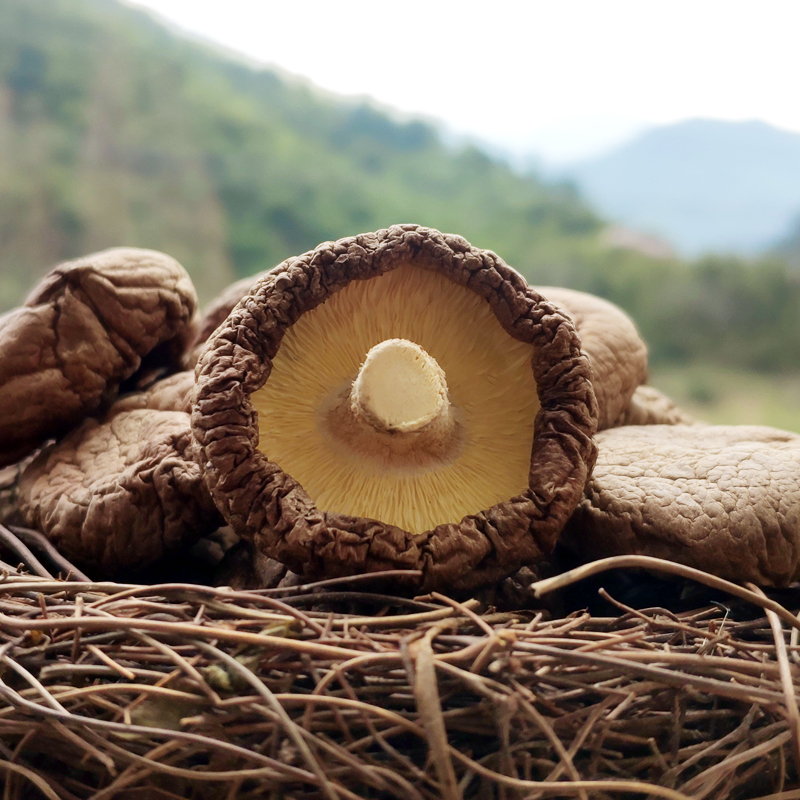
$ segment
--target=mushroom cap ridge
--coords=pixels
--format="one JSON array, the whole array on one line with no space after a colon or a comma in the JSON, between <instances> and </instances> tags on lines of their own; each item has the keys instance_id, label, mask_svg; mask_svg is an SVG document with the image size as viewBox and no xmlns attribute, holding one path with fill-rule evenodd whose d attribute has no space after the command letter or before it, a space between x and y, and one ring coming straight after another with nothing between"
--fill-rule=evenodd
<instances>
[{"instance_id":1,"label":"mushroom cap ridge","mask_svg":"<svg viewBox=\"0 0 800 800\"><path fill-rule=\"evenodd\" d=\"M312 574L342 575L385 569L422 569L424 587L445 586L467 588L493 581L549 552L581 494L597 454L594 440L598 410L591 382L591 370L571 320L527 285L522 277L493 253L473 248L463 238L412 225L399 226L323 244L312 251L288 260L262 278L211 337L197 365L192 425L208 487L220 511L236 532L254 541L257 548L297 570ZM318 510L300 484L258 450L258 421L249 396L266 382L285 331L304 313L353 281L380 276L404 263L438 272L484 298L509 336L535 346L533 369L542 405L536 417L528 490L480 512L416 535L376 520Z\"/></svg>"}]
</instances>

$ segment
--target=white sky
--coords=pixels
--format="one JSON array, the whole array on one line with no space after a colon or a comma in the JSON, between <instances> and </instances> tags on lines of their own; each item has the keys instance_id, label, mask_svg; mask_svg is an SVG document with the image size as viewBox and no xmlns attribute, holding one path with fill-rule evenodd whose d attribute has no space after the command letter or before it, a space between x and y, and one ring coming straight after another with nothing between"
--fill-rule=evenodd
<instances>
[{"instance_id":1,"label":"white sky","mask_svg":"<svg viewBox=\"0 0 800 800\"><path fill-rule=\"evenodd\" d=\"M504 146L517 153L531 151L555 163L593 154L645 127L698 116L730 120L760 119L786 129L800 131L800 0L455 0L405 0L396 4L377 0L132 0L133 4L151 8L180 27L258 60L306 77L319 86L347 95L367 95L393 108L442 120L453 130Z\"/></svg>"}]
</instances>

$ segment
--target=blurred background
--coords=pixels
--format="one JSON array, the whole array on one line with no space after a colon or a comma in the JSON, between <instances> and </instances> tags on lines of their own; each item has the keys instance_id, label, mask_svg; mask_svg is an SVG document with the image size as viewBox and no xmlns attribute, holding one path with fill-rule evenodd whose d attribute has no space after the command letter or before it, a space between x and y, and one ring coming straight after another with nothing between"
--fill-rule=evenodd
<instances>
[{"instance_id":1,"label":"blurred background","mask_svg":"<svg viewBox=\"0 0 800 800\"><path fill-rule=\"evenodd\" d=\"M794 0L753 2L578 0L481 3L408 0L401 5L349 0L285 3L251 0L0 0L0 311L18 304L46 269L63 260L117 244L150 247L172 254L189 270L204 302L238 277L264 270L321 242L402 222L415 222L461 234L477 246L494 250L534 283L562 285L593 292L618 303L635 319L651 350L651 382L706 421L763 423L800 431L800 49L796 44L800 7Z\"/></svg>"}]
</instances>

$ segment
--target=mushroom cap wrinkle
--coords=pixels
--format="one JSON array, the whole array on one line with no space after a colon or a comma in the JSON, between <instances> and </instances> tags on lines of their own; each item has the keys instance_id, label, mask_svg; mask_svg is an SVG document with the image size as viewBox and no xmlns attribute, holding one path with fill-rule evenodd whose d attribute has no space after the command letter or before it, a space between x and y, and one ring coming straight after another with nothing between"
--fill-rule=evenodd
<instances>
[{"instance_id":1,"label":"mushroom cap wrinkle","mask_svg":"<svg viewBox=\"0 0 800 800\"><path fill-rule=\"evenodd\" d=\"M588 364L571 321L532 289L495 254L473 248L464 239L409 224L325 244L276 268L258 281L209 340L198 362L192 424L208 488L227 522L263 552L306 574L347 574L391 568L421 569L423 586L474 586L500 577L550 551L593 466L597 409Z\"/></svg>"}]
</instances>

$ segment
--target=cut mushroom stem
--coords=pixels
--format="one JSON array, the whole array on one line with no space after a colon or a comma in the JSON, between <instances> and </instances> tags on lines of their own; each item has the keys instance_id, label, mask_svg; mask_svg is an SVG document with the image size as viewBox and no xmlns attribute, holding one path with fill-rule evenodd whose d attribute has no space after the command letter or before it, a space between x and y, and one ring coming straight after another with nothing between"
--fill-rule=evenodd
<instances>
[{"instance_id":1,"label":"cut mushroom stem","mask_svg":"<svg viewBox=\"0 0 800 800\"><path fill-rule=\"evenodd\" d=\"M441 422L450 417L447 385L444 372L435 360L420 346L405 339L388 339L371 348L354 382L350 396L351 410L356 417L362 417L378 431L408 433L420 431L436 422Z\"/></svg>"},{"instance_id":2,"label":"cut mushroom stem","mask_svg":"<svg viewBox=\"0 0 800 800\"><path fill-rule=\"evenodd\" d=\"M370 349L354 381L333 395L325 406L320 423L321 429L337 446L359 459L369 459L374 465L391 472L439 466L449 463L460 454L464 443L463 427L459 422L457 410L450 403L445 373L434 358L419 345L406 339L392 338L381 342Z\"/></svg>"}]
</instances>

